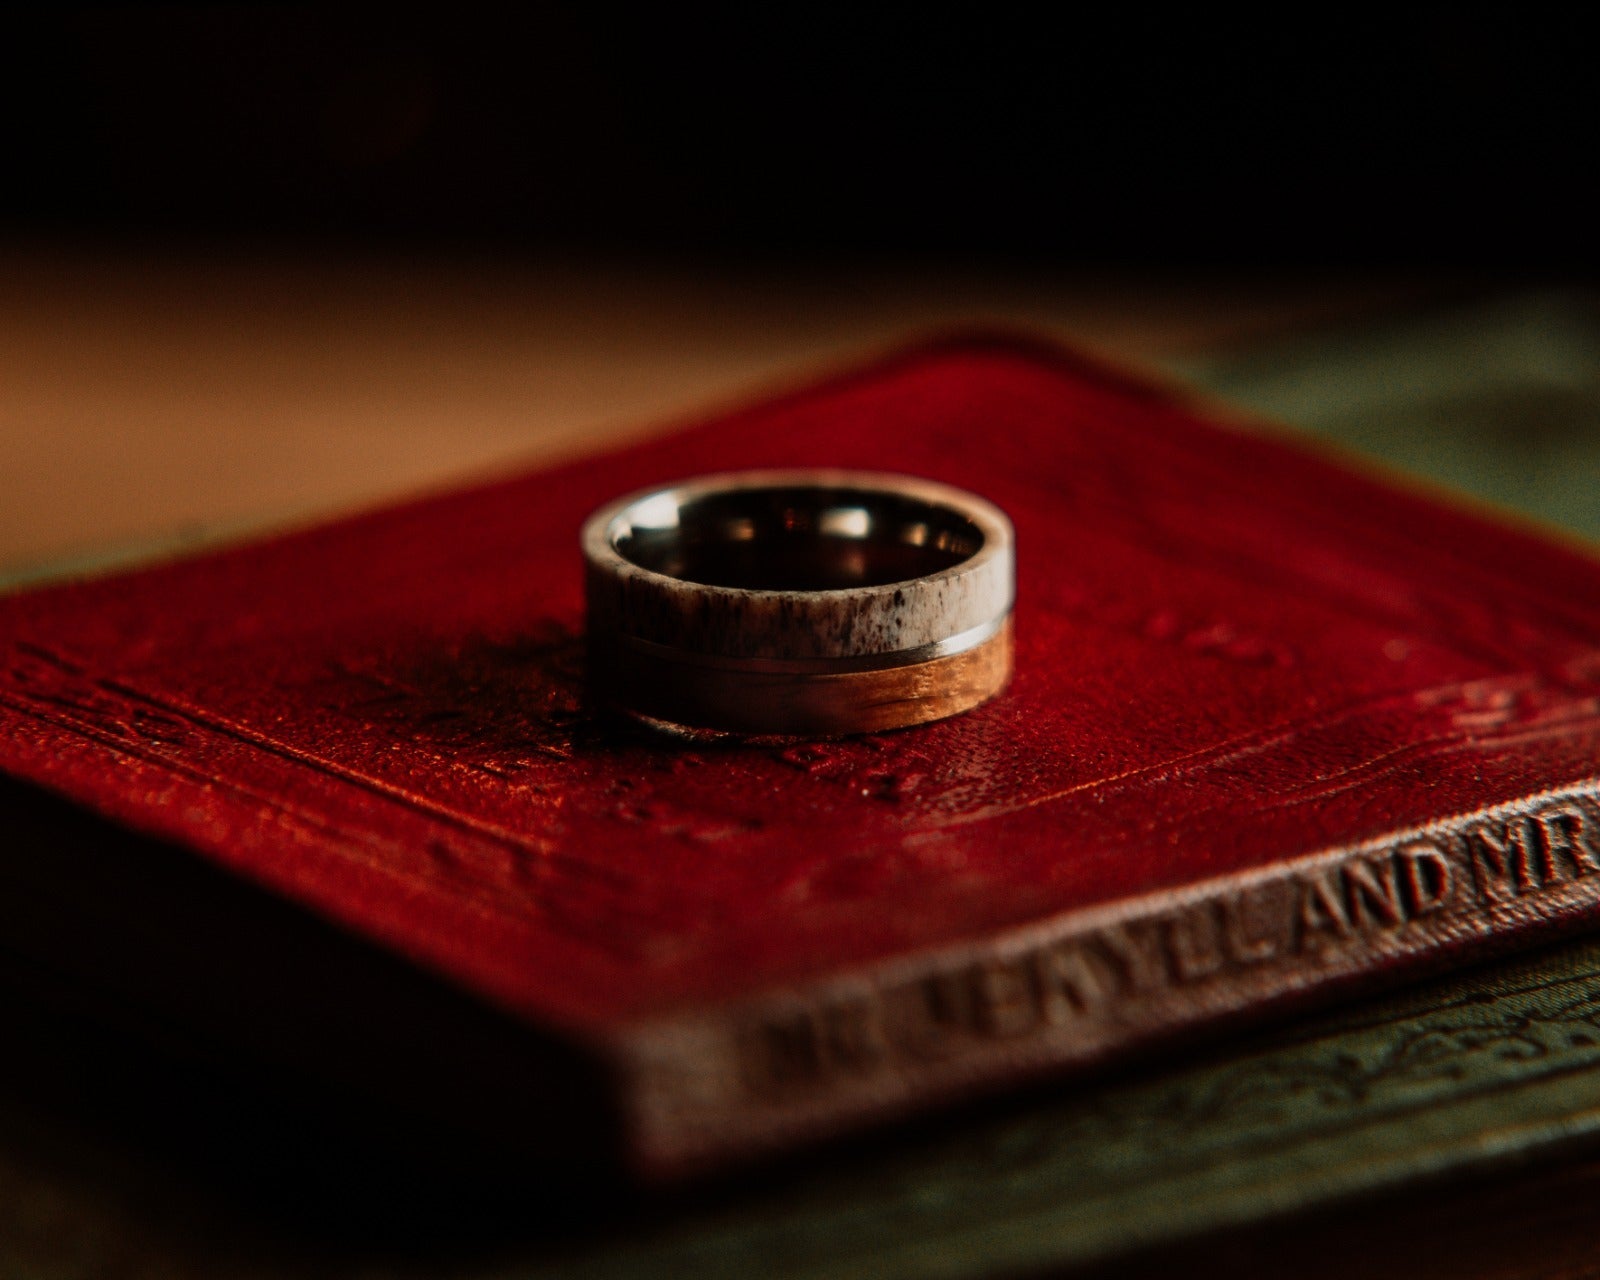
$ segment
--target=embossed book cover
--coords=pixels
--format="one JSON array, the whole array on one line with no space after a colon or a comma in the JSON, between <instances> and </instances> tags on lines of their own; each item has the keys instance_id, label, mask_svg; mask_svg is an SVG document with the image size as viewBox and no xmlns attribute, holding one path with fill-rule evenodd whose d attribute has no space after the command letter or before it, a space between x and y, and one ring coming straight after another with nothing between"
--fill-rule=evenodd
<instances>
[{"instance_id":1,"label":"embossed book cover","mask_svg":"<svg viewBox=\"0 0 1600 1280\"><path fill-rule=\"evenodd\" d=\"M508 1142L586 1144L658 1174L705 1166L1319 1001L1583 927L1600 909L1600 566L1575 552L1360 474L1137 381L1028 342L977 340L932 346L611 454L136 573L15 594L0 602L0 764L22 836L3 852L5 946L168 1001L166 1014L230 1036L269 1021L275 1045L314 1040L333 1059L366 1039L387 1049L363 1073L489 1116ZM685 744L591 714L583 696L581 520L617 493L720 469L796 465L908 472L974 490L1008 512L1017 530L1016 675L1005 694L960 719L835 742ZM417 980L352 986L345 953L286 942L304 918ZM259 959L259 980L200 995L211 946ZM271 909L226 916L205 884L254 885ZM194 869L184 894L162 893L157 867ZM120 930L115 948L93 946L93 919ZM147 939L127 927L160 892Z\"/></svg>"}]
</instances>

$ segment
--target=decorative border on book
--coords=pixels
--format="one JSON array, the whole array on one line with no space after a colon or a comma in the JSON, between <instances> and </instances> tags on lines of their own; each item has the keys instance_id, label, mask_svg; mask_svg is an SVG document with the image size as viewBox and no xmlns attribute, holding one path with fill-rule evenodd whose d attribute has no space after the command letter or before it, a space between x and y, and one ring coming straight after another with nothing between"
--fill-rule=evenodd
<instances>
[{"instance_id":1,"label":"decorative border on book","mask_svg":"<svg viewBox=\"0 0 1600 1280\"><path fill-rule=\"evenodd\" d=\"M1341 981L1417 972L1472 944L1526 945L1600 914L1600 780L1593 780L1273 866L1016 929L987 941L897 960L870 971L776 993L708 1015L691 1015L638 1028L626 1048L637 1139L646 1166L682 1168L844 1127L853 1119L906 1112L918 1105L1105 1059L1135 1046L1267 1007L1331 993Z\"/></svg>"},{"instance_id":2,"label":"decorative border on book","mask_svg":"<svg viewBox=\"0 0 1600 1280\"><path fill-rule=\"evenodd\" d=\"M981 942L942 948L738 1002L634 1024L602 1046L623 1076L641 1166L678 1169L851 1126L855 1122L1113 1057L1142 1043L1328 992L1341 981L1379 979L1445 963L1455 953L1507 950L1600 915L1600 781L1589 781L1234 876L1022 926ZM49 649L18 644L0 705L127 759L136 759L190 783L233 791L252 806L266 805L320 847L360 861L368 874L392 874L379 833L343 822L337 798L351 789L405 806L436 823L426 874L448 876L456 860L495 856L528 840L441 805L92 670ZM1449 710L1457 729L1517 736L1570 732L1587 724L1594 699L1550 704L1534 676L1512 676L1412 695ZM250 788L206 759L221 745L291 769L309 768L326 783L316 804L286 805L281 795Z\"/></svg>"}]
</instances>

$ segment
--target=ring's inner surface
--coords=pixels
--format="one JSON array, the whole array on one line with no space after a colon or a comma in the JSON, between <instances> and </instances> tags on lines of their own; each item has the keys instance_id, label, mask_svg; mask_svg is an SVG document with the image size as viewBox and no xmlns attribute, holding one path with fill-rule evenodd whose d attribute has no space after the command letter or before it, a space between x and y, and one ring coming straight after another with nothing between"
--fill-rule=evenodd
<instances>
[{"instance_id":1,"label":"ring's inner surface","mask_svg":"<svg viewBox=\"0 0 1600 1280\"><path fill-rule=\"evenodd\" d=\"M612 544L620 555L643 568L693 583L755 590L818 591L882 585L919 578L951 567L973 556L983 545L983 532L974 522L954 510L908 496L878 491L796 486L742 489L706 494L663 492L631 505L612 527Z\"/></svg>"}]
</instances>

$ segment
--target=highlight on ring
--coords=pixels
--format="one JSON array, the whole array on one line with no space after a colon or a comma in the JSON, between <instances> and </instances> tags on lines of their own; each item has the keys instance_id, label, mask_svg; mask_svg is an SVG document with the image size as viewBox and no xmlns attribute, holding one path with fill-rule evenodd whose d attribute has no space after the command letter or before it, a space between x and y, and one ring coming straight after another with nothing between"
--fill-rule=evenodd
<instances>
[{"instance_id":1,"label":"highlight on ring","mask_svg":"<svg viewBox=\"0 0 1600 1280\"><path fill-rule=\"evenodd\" d=\"M1015 536L1005 513L979 496L928 480L883 473L790 469L712 475L628 495L595 512L583 527L591 681L596 697L611 707L666 729L758 735L831 736L906 727L964 713L1000 692L1011 675Z\"/></svg>"}]
</instances>

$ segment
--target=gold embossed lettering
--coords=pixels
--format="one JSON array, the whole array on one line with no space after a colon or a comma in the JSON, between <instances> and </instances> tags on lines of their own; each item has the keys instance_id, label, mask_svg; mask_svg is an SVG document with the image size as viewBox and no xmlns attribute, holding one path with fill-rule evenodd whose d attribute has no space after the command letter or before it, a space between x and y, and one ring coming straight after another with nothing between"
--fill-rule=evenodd
<instances>
[{"instance_id":1,"label":"gold embossed lettering","mask_svg":"<svg viewBox=\"0 0 1600 1280\"><path fill-rule=\"evenodd\" d=\"M1415 918L1432 913L1449 903L1454 889L1454 873L1450 860L1437 846L1425 841L1418 841L1403 847L1398 854L1410 917Z\"/></svg>"},{"instance_id":2,"label":"gold embossed lettering","mask_svg":"<svg viewBox=\"0 0 1600 1280\"><path fill-rule=\"evenodd\" d=\"M1196 982L1223 969L1226 959L1216 903L1202 903L1180 913L1166 921L1166 938L1173 974L1179 982Z\"/></svg>"},{"instance_id":3,"label":"gold embossed lettering","mask_svg":"<svg viewBox=\"0 0 1600 1280\"><path fill-rule=\"evenodd\" d=\"M1575 808L1559 808L1539 814L1536 818L1547 874L1553 879L1562 878L1558 868L1564 864L1574 878L1581 878L1600 871L1600 852L1596 849L1592 831L1583 813Z\"/></svg>"},{"instance_id":4,"label":"gold embossed lettering","mask_svg":"<svg viewBox=\"0 0 1600 1280\"><path fill-rule=\"evenodd\" d=\"M1360 937L1414 922L1425 940L1488 927L1489 908L1556 885L1592 896L1600 882L1600 815L1589 798L1569 796L1460 820L1433 837L1362 847L1246 882L1221 878L1210 897L1183 899L1152 893L1115 924L1089 927L1069 918L1051 938L1029 931L986 953L964 946L922 972L878 988L866 983L831 984L803 1009L786 1001L733 1028L740 1063L752 1094L770 1094L776 1104L800 1092L842 1087L900 1066L1019 1052L1015 1043L1038 1037L1041 1053L1051 1053L1052 1031L1068 1028L1075 1056L1115 1042L1125 1029L1168 1017L1167 994L1174 984L1201 984L1224 991L1283 990L1287 982L1302 983L1313 966L1294 955L1339 946L1338 961L1363 959L1353 948L1377 942Z\"/></svg>"},{"instance_id":5,"label":"gold embossed lettering","mask_svg":"<svg viewBox=\"0 0 1600 1280\"><path fill-rule=\"evenodd\" d=\"M1047 1024L1058 1025L1095 1007L1107 994L1105 983L1086 953L1077 943L1069 942L1043 949L1034 956L1035 976L1038 986L1041 1012Z\"/></svg>"},{"instance_id":6,"label":"gold embossed lettering","mask_svg":"<svg viewBox=\"0 0 1600 1280\"><path fill-rule=\"evenodd\" d=\"M1463 837L1480 899L1493 902L1515 897L1539 887L1534 878L1529 855L1527 826L1523 821L1513 820L1501 826L1498 832L1485 825L1470 829Z\"/></svg>"},{"instance_id":7,"label":"gold embossed lettering","mask_svg":"<svg viewBox=\"0 0 1600 1280\"><path fill-rule=\"evenodd\" d=\"M1265 904L1261 900L1269 895L1259 891L1252 893L1247 891L1223 897L1219 904L1226 950L1233 961L1240 964L1260 963L1278 954L1282 948L1281 925L1284 915L1281 903L1272 918L1281 926L1276 937L1258 927Z\"/></svg>"},{"instance_id":8,"label":"gold embossed lettering","mask_svg":"<svg viewBox=\"0 0 1600 1280\"><path fill-rule=\"evenodd\" d=\"M1395 925L1403 922L1405 917L1395 865L1391 856L1373 860L1354 858L1343 864L1342 872L1346 887L1349 915L1354 925Z\"/></svg>"},{"instance_id":9,"label":"gold embossed lettering","mask_svg":"<svg viewBox=\"0 0 1600 1280\"><path fill-rule=\"evenodd\" d=\"M971 971L971 989L973 1013L977 1028L987 1034L1001 1036L1020 1034L1032 1029L1039 1021L1040 1011L1036 987L1025 961L998 958L977 963Z\"/></svg>"},{"instance_id":10,"label":"gold embossed lettering","mask_svg":"<svg viewBox=\"0 0 1600 1280\"><path fill-rule=\"evenodd\" d=\"M969 997L958 974L938 972L921 977L894 988L885 997L884 1034L901 1055L914 1060L936 1059L949 1056L965 1028Z\"/></svg>"},{"instance_id":11,"label":"gold embossed lettering","mask_svg":"<svg viewBox=\"0 0 1600 1280\"><path fill-rule=\"evenodd\" d=\"M1167 975L1159 929L1153 922L1138 922L1128 925L1115 925L1102 930L1095 936L1123 973L1128 988L1134 991L1150 991L1166 984Z\"/></svg>"},{"instance_id":12,"label":"gold embossed lettering","mask_svg":"<svg viewBox=\"0 0 1600 1280\"><path fill-rule=\"evenodd\" d=\"M1301 877L1297 919L1301 949L1320 945L1333 938L1341 938L1351 933L1351 924L1342 895L1334 881L1335 871L1325 870Z\"/></svg>"}]
</instances>

